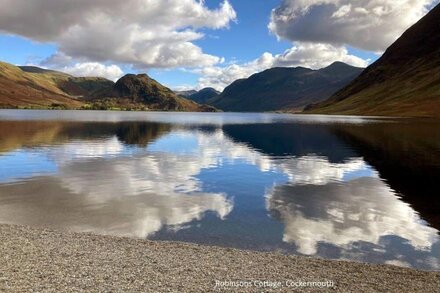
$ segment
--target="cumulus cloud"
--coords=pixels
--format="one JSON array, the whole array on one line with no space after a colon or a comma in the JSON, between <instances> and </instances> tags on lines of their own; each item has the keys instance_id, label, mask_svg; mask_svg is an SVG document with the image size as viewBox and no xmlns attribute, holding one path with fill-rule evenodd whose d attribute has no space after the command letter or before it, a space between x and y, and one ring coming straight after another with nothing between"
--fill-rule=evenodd
<instances>
[{"instance_id":1,"label":"cumulus cloud","mask_svg":"<svg viewBox=\"0 0 440 293\"><path fill-rule=\"evenodd\" d=\"M201 28L217 29L227 27L237 16L231 4L226 0L216 9L209 9L203 1L189 0L128 0L124 1L114 0L75 1L63 0L39 0L35 1L13 0L0 0L0 31L7 33L19 35L41 42L52 42L58 45L60 52L70 57L96 62L110 62L131 64L142 69L151 67L162 68L185 66L207 66L220 62L221 58L204 53L201 48L195 45L193 41L202 38L203 34L197 31Z\"/></svg>"},{"instance_id":2,"label":"cumulus cloud","mask_svg":"<svg viewBox=\"0 0 440 293\"><path fill-rule=\"evenodd\" d=\"M107 66L100 63L94 62L87 62L85 63L77 63L70 67L63 67L61 70L72 75L77 76L93 76L104 77L111 80L116 80L122 76L123 72L119 66L115 65L111 65Z\"/></svg>"},{"instance_id":3,"label":"cumulus cloud","mask_svg":"<svg viewBox=\"0 0 440 293\"><path fill-rule=\"evenodd\" d=\"M202 75L198 82L198 88L211 87L215 88L220 91L237 79L246 78L255 73L274 67L294 67L301 66L314 69L317 69L325 67L336 61L340 61L358 67L366 67L369 61L350 54L346 48L342 46L335 46L330 44L314 43L305 43L299 42L294 46L281 54L274 55L267 52L263 54L258 58L250 62L242 64L234 64L223 67L217 66L209 66L195 71Z\"/></svg>"},{"instance_id":4,"label":"cumulus cloud","mask_svg":"<svg viewBox=\"0 0 440 293\"><path fill-rule=\"evenodd\" d=\"M187 91L194 90L194 85L188 84L180 84L182 85L175 86L171 89L174 91L180 92L181 91Z\"/></svg>"},{"instance_id":5,"label":"cumulus cloud","mask_svg":"<svg viewBox=\"0 0 440 293\"><path fill-rule=\"evenodd\" d=\"M339 45L344 44L371 51L383 51L390 45L409 27L426 14L430 5L439 1L435 0L362 0L353 2L349 0L283 0L280 6L272 11L269 28L278 38L293 41L324 43Z\"/></svg>"},{"instance_id":6,"label":"cumulus cloud","mask_svg":"<svg viewBox=\"0 0 440 293\"><path fill-rule=\"evenodd\" d=\"M325 67L336 61L340 61L358 67L364 67L368 65L368 61L354 55L350 54L346 48L342 46L334 46L329 44L315 43L298 43L297 45L287 50L283 54L275 55L275 66L282 66L286 67L297 66L302 66L314 69Z\"/></svg>"},{"instance_id":7,"label":"cumulus cloud","mask_svg":"<svg viewBox=\"0 0 440 293\"><path fill-rule=\"evenodd\" d=\"M197 88L201 89L207 87L212 87L220 91L222 91L224 88L237 79L246 78L255 73L271 67L272 67L274 59L273 55L269 53L265 53L260 57L250 62L241 65L237 64L232 64L225 67L215 66L206 67L201 69L196 69L195 72L199 73L203 77L199 78Z\"/></svg>"},{"instance_id":8,"label":"cumulus cloud","mask_svg":"<svg viewBox=\"0 0 440 293\"><path fill-rule=\"evenodd\" d=\"M46 68L49 68L63 72L79 77L103 77L115 81L121 77L124 73L122 69L118 66L114 64L108 65L102 63L96 62L76 62L79 61L71 57L59 52L57 52L44 60L40 62L39 66L42 66Z\"/></svg>"},{"instance_id":9,"label":"cumulus cloud","mask_svg":"<svg viewBox=\"0 0 440 293\"><path fill-rule=\"evenodd\" d=\"M416 250L429 251L438 240L436 229L425 225L418 214L407 204L400 200L389 187L378 178L370 177L362 177L346 182L342 185L334 182L325 185L284 185L276 186L267 194L267 208L272 211L273 215L283 222L285 226L283 241L297 244L298 252L309 255L317 254L318 243L328 243L341 247L349 248L352 243L362 241L381 246L381 238L390 235L397 235L407 240L410 245Z\"/></svg>"}]
</instances>

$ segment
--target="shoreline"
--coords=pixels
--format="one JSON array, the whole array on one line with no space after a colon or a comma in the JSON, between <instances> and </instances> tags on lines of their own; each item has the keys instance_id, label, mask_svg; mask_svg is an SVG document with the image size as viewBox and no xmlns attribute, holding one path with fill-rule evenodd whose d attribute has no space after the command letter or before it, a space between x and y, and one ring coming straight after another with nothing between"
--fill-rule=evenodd
<instances>
[{"instance_id":1,"label":"shoreline","mask_svg":"<svg viewBox=\"0 0 440 293\"><path fill-rule=\"evenodd\" d=\"M115 112L132 112L153 113L157 112L162 113L214 113L223 114L227 113L238 114L271 114L294 115L312 116L357 117L367 118L388 119L422 119L438 121L440 118L440 116L418 115L411 115L405 116L395 115L379 114L375 115L369 114L351 114L329 113L298 112L282 111L249 112L245 112L241 111L237 112L233 111L223 111L218 109L218 111L189 111L159 110L151 109L147 110L131 109L116 109L118 108L106 109L78 108L66 108L34 107L36 108L28 107L0 107L0 110L15 110L38 111L92 111Z\"/></svg>"},{"instance_id":2,"label":"shoreline","mask_svg":"<svg viewBox=\"0 0 440 293\"><path fill-rule=\"evenodd\" d=\"M181 292L208 291L261 291L324 290L332 283L331 290L373 292L377 291L398 292L437 292L440 288L440 272L421 271L389 265L382 265L285 255L278 253L258 252L178 242L155 241L80 233L67 232L23 226L0 224L0 291L143 291L177 291Z\"/></svg>"}]
</instances>

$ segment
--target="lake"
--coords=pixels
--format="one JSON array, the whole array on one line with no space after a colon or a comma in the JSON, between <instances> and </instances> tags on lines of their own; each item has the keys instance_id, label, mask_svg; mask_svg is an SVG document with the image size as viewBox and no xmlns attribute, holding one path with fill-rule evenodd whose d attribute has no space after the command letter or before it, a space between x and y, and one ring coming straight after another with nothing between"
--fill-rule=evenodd
<instances>
[{"instance_id":1,"label":"lake","mask_svg":"<svg viewBox=\"0 0 440 293\"><path fill-rule=\"evenodd\" d=\"M27 225L65 230L160 240L183 241L211 245L376 263L384 263L430 270L440 270L440 200L440 122L435 120L278 114L59 111L0 110L0 223Z\"/></svg>"}]
</instances>

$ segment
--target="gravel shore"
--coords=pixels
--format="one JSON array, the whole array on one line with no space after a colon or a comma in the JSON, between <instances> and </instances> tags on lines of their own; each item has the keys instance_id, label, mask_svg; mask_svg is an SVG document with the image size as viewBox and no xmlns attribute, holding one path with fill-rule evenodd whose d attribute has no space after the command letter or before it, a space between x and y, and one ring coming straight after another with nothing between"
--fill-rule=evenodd
<instances>
[{"instance_id":1,"label":"gravel shore","mask_svg":"<svg viewBox=\"0 0 440 293\"><path fill-rule=\"evenodd\" d=\"M419 271L392 266L364 264L345 261L333 261L303 257L287 256L275 253L264 253L173 242L149 241L87 234L69 233L43 229L9 225L0 225L0 291L13 292L76 292L80 291L133 292L178 292L247 291L251 292L304 290L317 291L327 290L327 288L303 287L308 282L324 282L315 285L325 285L338 292L440 292L440 273Z\"/></svg>"}]
</instances>

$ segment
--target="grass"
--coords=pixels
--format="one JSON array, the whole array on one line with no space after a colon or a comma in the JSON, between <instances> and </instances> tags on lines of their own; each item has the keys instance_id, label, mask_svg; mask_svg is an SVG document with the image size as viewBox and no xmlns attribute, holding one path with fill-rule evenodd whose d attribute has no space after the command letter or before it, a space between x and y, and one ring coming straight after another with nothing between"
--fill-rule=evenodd
<instances>
[{"instance_id":1,"label":"grass","mask_svg":"<svg viewBox=\"0 0 440 293\"><path fill-rule=\"evenodd\" d=\"M440 66L433 66L429 64L420 65L415 61L401 68L401 72L390 76L385 81L376 83L366 80L368 77L358 80L356 85L351 85L352 87L366 84L366 86L357 92L351 93L352 88L348 87L342 90L337 94L328 100L315 106L307 113L326 114L371 115L386 116L429 117L440 117L440 74ZM343 97L340 101L337 99Z\"/></svg>"}]
</instances>

